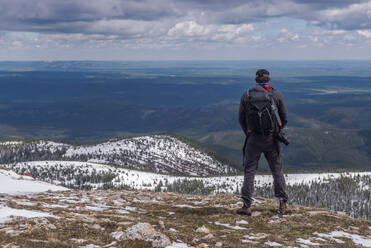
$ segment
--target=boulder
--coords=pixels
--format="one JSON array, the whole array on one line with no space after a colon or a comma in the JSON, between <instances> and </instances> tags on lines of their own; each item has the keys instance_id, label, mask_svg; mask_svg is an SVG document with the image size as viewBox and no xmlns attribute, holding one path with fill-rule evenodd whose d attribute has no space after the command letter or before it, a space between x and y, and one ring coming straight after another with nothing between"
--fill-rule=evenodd
<instances>
[{"instance_id":1,"label":"boulder","mask_svg":"<svg viewBox=\"0 0 371 248\"><path fill-rule=\"evenodd\" d=\"M196 232L201 233L209 234L210 232L210 230L208 228L203 225L203 226L196 229Z\"/></svg>"},{"instance_id":2,"label":"boulder","mask_svg":"<svg viewBox=\"0 0 371 248\"><path fill-rule=\"evenodd\" d=\"M148 223L138 223L138 224L131 226L123 236L123 239L126 239L135 240L135 239L147 241L147 242L151 242L153 247L161 248L166 246L171 245L169 238L165 235L157 231Z\"/></svg>"}]
</instances>

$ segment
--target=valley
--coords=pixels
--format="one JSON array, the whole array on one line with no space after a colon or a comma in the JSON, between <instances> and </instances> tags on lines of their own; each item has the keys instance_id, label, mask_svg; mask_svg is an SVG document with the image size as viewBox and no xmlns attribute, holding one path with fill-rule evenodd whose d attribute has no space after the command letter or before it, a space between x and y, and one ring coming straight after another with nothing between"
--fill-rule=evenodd
<instances>
[{"instance_id":1,"label":"valley","mask_svg":"<svg viewBox=\"0 0 371 248\"><path fill-rule=\"evenodd\" d=\"M0 138L5 141L13 138L49 139L64 143L93 144L116 138L127 138L153 134L181 135L198 143L222 157L241 170L241 150L244 138L237 121L238 104L242 93L254 85L253 76L257 67L268 67L272 74L272 85L283 93L289 113L289 121L286 132L292 141L292 145L283 148L284 160L289 171L294 172L317 170L334 170L343 169L370 170L371 166L370 158L371 80L369 61L183 61L111 62L58 61L49 63L43 62L0 62ZM262 160L262 169L267 168Z\"/></svg>"}]
</instances>

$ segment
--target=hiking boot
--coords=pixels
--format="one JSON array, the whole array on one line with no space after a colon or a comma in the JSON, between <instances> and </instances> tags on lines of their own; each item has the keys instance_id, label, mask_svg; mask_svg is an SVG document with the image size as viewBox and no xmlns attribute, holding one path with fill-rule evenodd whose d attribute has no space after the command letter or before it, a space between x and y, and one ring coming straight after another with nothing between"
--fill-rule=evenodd
<instances>
[{"instance_id":1,"label":"hiking boot","mask_svg":"<svg viewBox=\"0 0 371 248\"><path fill-rule=\"evenodd\" d=\"M280 200L279 202L279 206L278 213L282 215L286 215L287 214L288 206L287 202L283 200Z\"/></svg>"},{"instance_id":2,"label":"hiking boot","mask_svg":"<svg viewBox=\"0 0 371 248\"><path fill-rule=\"evenodd\" d=\"M242 215L252 216L251 215L251 208L249 208L245 206L241 207L241 208L237 210L237 214Z\"/></svg>"}]
</instances>

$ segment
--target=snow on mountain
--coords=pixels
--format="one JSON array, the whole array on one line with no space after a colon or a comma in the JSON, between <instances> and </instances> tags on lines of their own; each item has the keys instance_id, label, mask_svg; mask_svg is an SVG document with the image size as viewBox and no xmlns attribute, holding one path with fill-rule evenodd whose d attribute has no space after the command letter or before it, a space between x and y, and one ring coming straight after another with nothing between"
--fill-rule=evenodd
<instances>
[{"instance_id":1,"label":"snow on mountain","mask_svg":"<svg viewBox=\"0 0 371 248\"><path fill-rule=\"evenodd\" d=\"M7 163L13 162L43 160L68 160L90 162L98 162L104 164L111 164L123 167L176 175L199 176L219 175L235 173L236 169L205 152L177 138L167 135L152 135L105 142L97 145L82 146L78 146L41 140L42 141L32 142L4 143L3 148L0 152L0 162Z\"/></svg>"},{"instance_id":2,"label":"snow on mountain","mask_svg":"<svg viewBox=\"0 0 371 248\"><path fill-rule=\"evenodd\" d=\"M190 180L195 180L200 181L207 187L214 187L214 193L235 192L241 188L243 181L243 176L226 176L204 177L175 176L146 172L116 167L108 165L88 162L64 161L34 161L32 162L22 162L14 164L4 165L15 171L21 173L29 173L33 176L45 180L56 183L63 183L63 185L75 186L84 188L88 186L92 188L104 188L104 184L109 183L111 188L118 188L125 186L135 189L143 189L154 190L156 186L161 185L165 188L165 185L171 184L177 181ZM301 184L310 184L312 181L323 182L343 176L353 177L357 175L367 175L371 176L371 172L359 172L355 173L323 173L301 174L286 174L286 181L288 185ZM255 185L258 186L273 184L273 179L271 175L255 175Z\"/></svg>"},{"instance_id":3,"label":"snow on mountain","mask_svg":"<svg viewBox=\"0 0 371 248\"><path fill-rule=\"evenodd\" d=\"M14 145L18 145L24 143L21 141L8 141L4 142L0 142L0 146L5 146Z\"/></svg>"}]
</instances>

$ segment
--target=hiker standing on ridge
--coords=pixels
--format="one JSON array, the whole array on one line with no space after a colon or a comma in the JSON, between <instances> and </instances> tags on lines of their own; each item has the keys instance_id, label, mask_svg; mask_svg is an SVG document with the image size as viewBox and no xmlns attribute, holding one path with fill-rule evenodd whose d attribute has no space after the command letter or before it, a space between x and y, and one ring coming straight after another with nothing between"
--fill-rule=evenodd
<instances>
[{"instance_id":1,"label":"hiker standing on ridge","mask_svg":"<svg viewBox=\"0 0 371 248\"><path fill-rule=\"evenodd\" d=\"M288 197L286 191L286 185L283 170L279 140L283 142L288 141L283 137L284 141L280 140L280 131L287 123L287 111L281 93L270 85L270 76L268 70L261 69L256 72L256 85L242 94L239 110L239 122L242 129L246 136L245 144L243 152L244 154L243 162L244 168L244 180L242 190L243 207L237 210L237 214L246 215L251 216L251 210L252 196L254 189L254 177L258 166L258 162L262 153L263 153L268 163L272 173L274 181L274 191L275 195L279 200L279 208L278 212L281 214L286 214Z\"/></svg>"}]
</instances>

